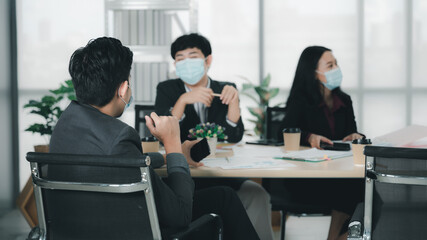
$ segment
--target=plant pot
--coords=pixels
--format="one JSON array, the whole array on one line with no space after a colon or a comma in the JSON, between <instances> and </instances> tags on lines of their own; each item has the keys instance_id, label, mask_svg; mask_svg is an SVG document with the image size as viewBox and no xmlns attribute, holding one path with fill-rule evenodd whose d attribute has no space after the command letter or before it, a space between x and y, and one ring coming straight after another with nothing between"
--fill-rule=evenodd
<instances>
[{"instance_id":1,"label":"plant pot","mask_svg":"<svg viewBox=\"0 0 427 240\"><path fill-rule=\"evenodd\" d=\"M49 145L35 145L34 148L35 152L41 152L48 153L49 151Z\"/></svg>"}]
</instances>

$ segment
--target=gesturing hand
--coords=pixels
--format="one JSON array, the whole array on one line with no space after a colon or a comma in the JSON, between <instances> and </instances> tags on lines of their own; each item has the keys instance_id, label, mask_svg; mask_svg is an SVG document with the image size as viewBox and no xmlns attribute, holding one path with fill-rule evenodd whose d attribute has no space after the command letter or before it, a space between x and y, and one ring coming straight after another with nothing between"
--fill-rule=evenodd
<instances>
[{"instance_id":1,"label":"gesturing hand","mask_svg":"<svg viewBox=\"0 0 427 240\"><path fill-rule=\"evenodd\" d=\"M221 93L220 99L224 105L234 104L238 104L239 96L237 89L230 85L225 85Z\"/></svg>"},{"instance_id":2,"label":"gesturing hand","mask_svg":"<svg viewBox=\"0 0 427 240\"><path fill-rule=\"evenodd\" d=\"M179 123L176 117L170 116L159 116L153 111L150 116L145 116L147 128L149 129L153 136L154 136L162 142L165 147L166 153L177 152L182 153L180 141L180 132Z\"/></svg>"}]
</instances>

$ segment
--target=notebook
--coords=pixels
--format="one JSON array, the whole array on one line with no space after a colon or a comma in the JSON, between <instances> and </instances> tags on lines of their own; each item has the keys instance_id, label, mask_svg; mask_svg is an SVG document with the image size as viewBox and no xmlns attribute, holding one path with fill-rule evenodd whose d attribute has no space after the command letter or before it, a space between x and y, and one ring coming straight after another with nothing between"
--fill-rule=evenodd
<instances>
[{"instance_id":1,"label":"notebook","mask_svg":"<svg viewBox=\"0 0 427 240\"><path fill-rule=\"evenodd\" d=\"M299 161L316 162L320 162L328 160L336 159L345 157L352 156L352 151L337 151L325 150L321 150L314 148L298 151L290 151L285 153L281 156L277 157L274 158L276 159L291 160Z\"/></svg>"}]
</instances>

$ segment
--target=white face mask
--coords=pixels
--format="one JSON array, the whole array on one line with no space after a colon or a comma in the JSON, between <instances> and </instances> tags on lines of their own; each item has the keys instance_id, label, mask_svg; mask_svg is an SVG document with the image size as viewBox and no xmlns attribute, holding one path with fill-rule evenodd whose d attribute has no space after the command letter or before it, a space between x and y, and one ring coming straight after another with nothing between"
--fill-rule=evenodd
<instances>
[{"instance_id":1,"label":"white face mask","mask_svg":"<svg viewBox=\"0 0 427 240\"><path fill-rule=\"evenodd\" d=\"M326 83L322 82L323 85L330 90L334 90L335 88L339 87L342 81L343 76L341 71L339 67L323 73L318 71L316 71L317 73L322 74L326 77L327 82Z\"/></svg>"},{"instance_id":2,"label":"white face mask","mask_svg":"<svg viewBox=\"0 0 427 240\"><path fill-rule=\"evenodd\" d=\"M199 58L187 58L176 63L176 73L178 77L186 83L190 85L194 85L198 83L204 75L206 71L204 65L205 59Z\"/></svg>"}]
</instances>

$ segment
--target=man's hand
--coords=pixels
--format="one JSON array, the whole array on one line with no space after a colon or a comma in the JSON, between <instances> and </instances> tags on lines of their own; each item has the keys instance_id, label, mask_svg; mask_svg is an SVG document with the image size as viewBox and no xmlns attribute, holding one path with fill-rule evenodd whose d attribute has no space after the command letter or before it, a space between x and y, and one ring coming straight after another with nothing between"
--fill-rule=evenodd
<instances>
[{"instance_id":1,"label":"man's hand","mask_svg":"<svg viewBox=\"0 0 427 240\"><path fill-rule=\"evenodd\" d=\"M364 137L363 136L357 133L354 133L350 134L343 139L342 141L352 141L356 139L360 139Z\"/></svg>"},{"instance_id":2,"label":"man's hand","mask_svg":"<svg viewBox=\"0 0 427 240\"><path fill-rule=\"evenodd\" d=\"M201 102L202 103L208 107L210 107L213 99L213 92L211 88L201 87L195 87L197 88L192 88L192 90L181 95L180 98L186 105L189 104L193 104L197 102Z\"/></svg>"},{"instance_id":3,"label":"man's hand","mask_svg":"<svg viewBox=\"0 0 427 240\"><path fill-rule=\"evenodd\" d=\"M191 154L190 153L191 149L196 143L200 141L201 140L195 140L191 141L187 140L182 144L182 151L187 160L187 161L190 166L200 167L198 166L203 166L204 164L200 162L196 162L191 158Z\"/></svg>"},{"instance_id":4,"label":"man's hand","mask_svg":"<svg viewBox=\"0 0 427 240\"><path fill-rule=\"evenodd\" d=\"M222 104L228 105L233 104L237 104L238 107L239 99L239 95L237 89L230 85L225 85L221 93L220 99L222 102Z\"/></svg>"},{"instance_id":5,"label":"man's hand","mask_svg":"<svg viewBox=\"0 0 427 240\"><path fill-rule=\"evenodd\" d=\"M333 145L333 142L329 139L323 136L314 134L311 134L308 140L308 141L313 148L321 149L320 144L320 142L324 142L328 144Z\"/></svg>"},{"instance_id":6,"label":"man's hand","mask_svg":"<svg viewBox=\"0 0 427 240\"><path fill-rule=\"evenodd\" d=\"M223 104L228 105L228 111L227 115L228 119L234 123L236 123L239 121L240 117L239 99L239 95L237 89L230 85L225 85L221 93L220 100L221 100Z\"/></svg>"},{"instance_id":7,"label":"man's hand","mask_svg":"<svg viewBox=\"0 0 427 240\"><path fill-rule=\"evenodd\" d=\"M166 154L175 152L176 153L182 153L180 141L180 132L179 123L176 117L170 116L159 116L154 112L151 113L151 119L149 116L145 116L147 128L149 129L153 136L154 136L162 142L165 148Z\"/></svg>"}]
</instances>

